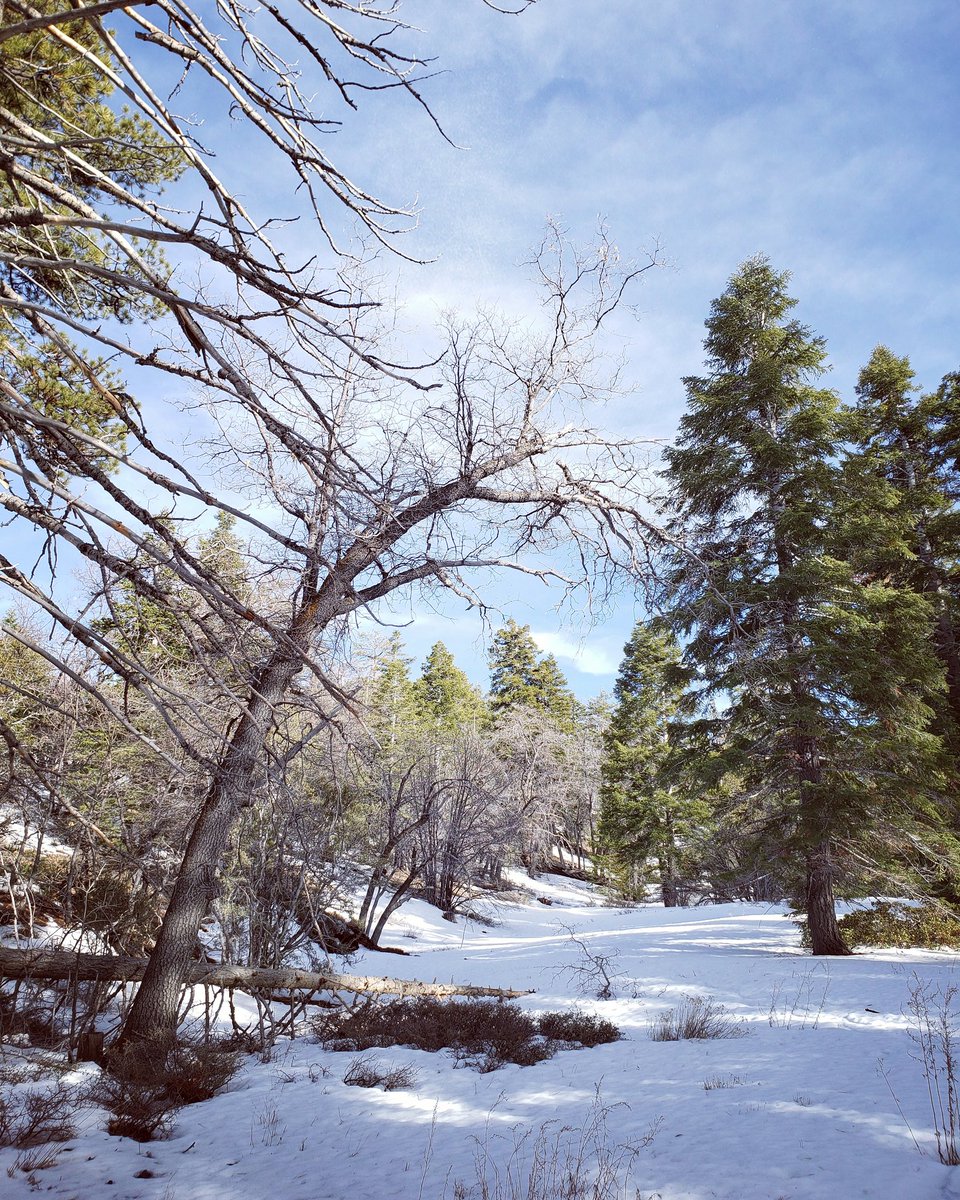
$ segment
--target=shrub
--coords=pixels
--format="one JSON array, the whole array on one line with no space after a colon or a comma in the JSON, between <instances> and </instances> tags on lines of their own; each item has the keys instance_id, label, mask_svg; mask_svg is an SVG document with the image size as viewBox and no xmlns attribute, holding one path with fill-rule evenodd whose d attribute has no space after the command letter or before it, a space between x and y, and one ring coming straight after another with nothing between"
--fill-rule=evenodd
<instances>
[{"instance_id":1,"label":"shrub","mask_svg":"<svg viewBox=\"0 0 960 1200\"><path fill-rule=\"evenodd\" d=\"M688 997L675 1008L659 1015L651 1024L650 1036L653 1041L665 1041L720 1039L744 1036L745 1031L741 1022L735 1020L728 1015L723 1005L715 1003L710 997Z\"/></svg>"},{"instance_id":2,"label":"shrub","mask_svg":"<svg viewBox=\"0 0 960 1200\"><path fill-rule=\"evenodd\" d=\"M177 1112L186 1105L209 1099L227 1084L239 1068L241 1056L238 1052L210 1044L176 1044L166 1053L146 1052L139 1046L128 1046L108 1054L104 1071L91 1096L113 1114L107 1125L108 1132L143 1142L162 1136L167 1132Z\"/></svg>"},{"instance_id":3,"label":"shrub","mask_svg":"<svg viewBox=\"0 0 960 1200\"><path fill-rule=\"evenodd\" d=\"M839 921L840 928L846 940L852 944L889 947L960 948L960 916L941 904L929 903L918 905L909 905L894 901L877 901L871 908L855 910L843 916Z\"/></svg>"},{"instance_id":4,"label":"shrub","mask_svg":"<svg viewBox=\"0 0 960 1200\"><path fill-rule=\"evenodd\" d=\"M450 1048L459 1059L483 1071L493 1070L507 1062L529 1067L552 1056L560 1039L591 1046L620 1036L613 1025L581 1014L545 1014L537 1019L510 1005L495 1001L443 1000L425 997L382 1004L368 1003L347 1012L324 1014L315 1021L314 1030L328 1048L339 1050L365 1050L404 1045L432 1052ZM578 1025L585 1038L581 1038L574 1028ZM547 1032L562 1029L562 1034Z\"/></svg>"},{"instance_id":5,"label":"shrub","mask_svg":"<svg viewBox=\"0 0 960 1200\"><path fill-rule=\"evenodd\" d=\"M69 1139L75 1133L74 1118L83 1101L81 1092L58 1081L53 1087L26 1091L21 1088L0 1093L0 1146L13 1146L21 1149Z\"/></svg>"},{"instance_id":6,"label":"shrub","mask_svg":"<svg viewBox=\"0 0 960 1200\"><path fill-rule=\"evenodd\" d=\"M612 1022L578 1010L567 1012L551 1012L542 1014L538 1019L538 1026L541 1034L552 1041L577 1043L583 1046L590 1047L619 1040L622 1036L620 1031Z\"/></svg>"},{"instance_id":7,"label":"shrub","mask_svg":"<svg viewBox=\"0 0 960 1200\"><path fill-rule=\"evenodd\" d=\"M389 1066L370 1056L364 1056L353 1061L343 1077L343 1081L346 1085L370 1088L382 1086L386 1092L414 1086L418 1080L418 1074L414 1068L409 1066Z\"/></svg>"}]
</instances>

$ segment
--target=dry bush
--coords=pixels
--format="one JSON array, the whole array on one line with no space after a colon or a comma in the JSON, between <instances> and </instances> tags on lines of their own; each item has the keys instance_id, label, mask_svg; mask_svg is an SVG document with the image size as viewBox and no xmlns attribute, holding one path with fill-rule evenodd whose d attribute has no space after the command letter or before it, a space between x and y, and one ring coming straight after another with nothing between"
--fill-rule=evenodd
<instances>
[{"instance_id":1,"label":"dry bush","mask_svg":"<svg viewBox=\"0 0 960 1200\"><path fill-rule=\"evenodd\" d=\"M459 1059L483 1071L494 1070L508 1062L528 1067L551 1057L561 1041L592 1045L620 1036L613 1026L582 1014L557 1013L544 1015L537 1019L509 1004L492 1000L443 1000L425 997L382 1004L367 1003L346 1012L324 1014L315 1021L314 1030L328 1048L339 1050L365 1050L401 1044L433 1052L450 1048ZM547 1032L551 1028L563 1034Z\"/></svg>"},{"instance_id":2,"label":"dry bush","mask_svg":"<svg viewBox=\"0 0 960 1200\"><path fill-rule=\"evenodd\" d=\"M917 1049L916 1057L924 1074L939 1158L943 1164L953 1166L960 1165L960 987L954 983L941 988L915 978L906 1008L913 1026L911 1037Z\"/></svg>"},{"instance_id":3,"label":"dry bush","mask_svg":"<svg viewBox=\"0 0 960 1200\"><path fill-rule=\"evenodd\" d=\"M145 1053L140 1047L130 1046L112 1052L107 1057L103 1073L91 1096L113 1114L107 1125L108 1132L143 1142L164 1136L168 1131L177 1112L186 1105L209 1099L225 1086L240 1068L241 1054L212 1044L176 1044L166 1053Z\"/></svg>"},{"instance_id":4,"label":"dry bush","mask_svg":"<svg viewBox=\"0 0 960 1200\"><path fill-rule=\"evenodd\" d=\"M316 1032L329 1048L359 1050L396 1045L405 1045L433 1052L448 1048L459 1058L482 1071L493 1070L507 1062L530 1066L550 1057L554 1049L539 1034L535 1021L523 1011L496 1001L443 1000L424 997L383 1004L366 1004L342 1014L323 1014L314 1025Z\"/></svg>"},{"instance_id":5,"label":"dry bush","mask_svg":"<svg viewBox=\"0 0 960 1200\"><path fill-rule=\"evenodd\" d=\"M383 1063L371 1056L362 1056L352 1062L343 1077L344 1085L371 1088L382 1086L386 1092L415 1086L419 1077L417 1071L411 1066L392 1066Z\"/></svg>"},{"instance_id":6,"label":"dry bush","mask_svg":"<svg viewBox=\"0 0 960 1200\"><path fill-rule=\"evenodd\" d=\"M650 1029L650 1039L657 1041L699 1040L732 1038L744 1036L745 1032L742 1022L736 1020L727 1014L723 1005L715 1002L709 997L686 997L682 1003L675 1008L659 1015L652 1023Z\"/></svg>"},{"instance_id":7,"label":"dry bush","mask_svg":"<svg viewBox=\"0 0 960 1200\"><path fill-rule=\"evenodd\" d=\"M0 1146L12 1146L23 1149L68 1140L75 1132L74 1119L85 1098L80 1090L58 1081L52 1086L37 1090L11 1089L0 1092Z\"/></svg>"},{"instance_id":8,"label":"dry bush","mask_svg":"<svg viewBox=\"0 0 960 1200\"><path fill-rule=\"evenodd\" d=\"M537 1020L538 1029L542 1035L552 1041L574 1043L587 1047L591 1047L620 1040L622 1036L620 1030L611 1022L578 1009L568 1012L550 1012L542 1014Z\"/></svg>"}]
</instances>

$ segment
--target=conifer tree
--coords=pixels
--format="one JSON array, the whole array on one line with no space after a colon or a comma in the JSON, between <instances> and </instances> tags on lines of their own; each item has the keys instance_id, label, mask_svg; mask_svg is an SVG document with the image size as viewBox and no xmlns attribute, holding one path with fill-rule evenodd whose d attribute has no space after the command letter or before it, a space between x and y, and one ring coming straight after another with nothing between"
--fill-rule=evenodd
<instances>
[{"instance_id":1,"label":"conifer tree","mask_svg":"<svg viewBox=\"0 0 960 1200\"><path fill-rule=\"evenodd\" d=\"M683 769L683 718L691 706L680 671L680 653L670 633L652 623L640 621L626 644L614 691L615 707L605 732L598 832L601 846L629 891L636 891L645 879L648 859L656 862L662 900L667 908L683 903L683 885L691 867L685 847L695 829L706 821L710 810L687 785Z\"/></svg>"},{"instance_id":2,"label":"conifer tree","mask_svg":"<svg viewBox=\"0 0 960 1200\"><path fill-rule=\"evenodd\" d=\"M409 671L411 659L404 654L401 635L395 631L390 637L384 652L378 657L370 698L370 725L380 741L384 752L399 749L418 727L417 698Z\"/></svg>"},{"instance_id":3,"label":"conifer tree","mask_svg":"<svg viewBox=\"0 0 960 1200\"><path fill-rule=\"evenodd\" d=\"M63 37L53 36L43 26L4 39L0 75L0 136L19 147L27 126L42 132L46 152L31 156L28 169L11 169L9 162L0 176L0 294L6 303L0 312L0 371L3 379L46 416L65 421L74 429L117 446L124 443L125 425L122 416L123 381L104 358L52 332L52 326L9 303L18 296L45 304L53 298L74 318L128 321L157 315L157 304L139 289L123 285L119 273L106 284L104 280L122 257L110 236L90 221L85 229L75 226L81 206L101 204L118 184L142 196L177 178L186 166L180 153L149 122L112 102L113 84L95 64L99 53L114 67L112 56L105 52L96 21L82 17L62 23ZM40 433L30 449L41 467L63 470L77 467L55 440ZM143 262L163 270L163 259L156 245L145 239L136 243ZM79 439L71 451L111 470L109 456L97 456ZM36 0L31 15L50 15L67 11L54 0Z\"/></svg>"},{"instance_id":4,"label":"conifer tree","mask_svg":"<svg viewBox=\"0 0 960 1200\"><path fill-rule=\"evenodd\" d=\"M415 701L421 718L427 728L439 733L454 733L462 729L479 727L487 713L483 698L464 673L456 664L452 655L442 642L436 642L422 666L421 677L413 685Z\"/></svg>"},{"instance_id":5,"label":"conifer tree","mask_svg":"<svg viewBox=\"0 0 960 1200\"><path fill-rule=\"evenodd\" d=\"M511 618L495 635L489 658L491 674L490 707L493 714L520 707L525 707L547 714L560 728L571 729L573 724L574 701L566 680L553 655L541 656L528 626L521 626Z\"/></svg>"},{"instance_id":6,"label":"conifer tree","mask_svg":"<svg viewBox=\"0 0 960 1200\"><path fill-rule=\"evenodd\" d=\"M955 483L955 450L950 427L955 411L949 377L934 396L920 396L908 358L895 356L886 346L877 346L859 376L856 405L849 415L848 429L852 450L845 463L846 497L849 552L859 571L874 579L884 579L927 599L934 647L943 671L945 689L935 700L937 727L956 756L960 751L960 529Z\"/></svg>"},{"instance_id":7,"label":"conifer tree","mask_svg":"<svg viewBox=\"0 0 960 1200\"><path fill-rule=\"evenodd\" d=\"M835 915L835 883L850 871L846 854L882 823L902 829L910 823L921 785L934 779L935 740L925 733L930 715L922 700L930 685L932 665L925 647L924 614L910 595L881 581L863 581L834 552L834 520L838 481L836 451L841 432L838 398L816 384L826 369L824 341L789 315L796 302L787 294L788 275L775 271L764 257L745 262L713 305L706 326L707 374L685 380L689 404L675 448L669 451L667 476L689 553L676 560L672 584L676 624L690 635L687 652L707 691L725 697L726 752L750 789L776 802L782 816L784 850L801 866L799 887L814 954L848 954Z\"/></svg>"}]
</instances>

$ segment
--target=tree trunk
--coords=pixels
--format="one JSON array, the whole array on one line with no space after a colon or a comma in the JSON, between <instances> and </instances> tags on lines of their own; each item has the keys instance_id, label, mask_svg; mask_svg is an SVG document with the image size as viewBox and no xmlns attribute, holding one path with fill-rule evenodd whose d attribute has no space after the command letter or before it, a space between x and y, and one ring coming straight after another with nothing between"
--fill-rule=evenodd
<instances>
[{"instance_id":1,"label":"tree trunk","mask_svg":"<svg viewBox=\"0 0 960 1200\"><path fill-rule=\"evenodd\" d=\"M174 888L141 984L121 1032L122 1042L168 1044L175 1038L181 994L202 924L217 893L219 869L240 809L252 803L257 771L273 721L275 704L284 696L301 666L299 659L286 647L275 652L251 687L250 700L213 774L207 797L192 829ZM306 618L303 610L290 638L295 641Z\"/></svg>"},{"instance_id":2,"label":"tree trunk","mask_svg":"<svg viewBox=\"0 0 960 1200\"><path fill-rule=\"evenodd\" d=\"M467 984L435 983L386 977L342 975L335 972L311 972L294 968L259 968L236 965L191 962L183 973L180 984L227 988L349 991L356 994L410 996L426 995L443 997L457 995L515 998L531 992ZM151 960L133 957L0 947L0 978L82 981L107 981L130 982L145 978Z\"/></svg>"},{"instance_id":3,"label":"tree trunk","mask_svg":"<svg viewBox=\"0 0 960 1200\"><path fill-rule=\"evenodd\" d=\"M675 869L672 856L669 851L663 851L659 857L659 867L661 896L664 907L676 907L680 905Z\"/></svg>"},{"instance_id":4,"label":"tree trunk","mask_svg":"<svg viewBox=\"0 0 960 1200\"><path fill-rule=\"evenodd\" d=\"M850 955L851 951L844 941L837 922L833 889L833 872L830 845L829 841L823 841L806 854L806 911L813 955Z\"/></svg>"}]
</instances>

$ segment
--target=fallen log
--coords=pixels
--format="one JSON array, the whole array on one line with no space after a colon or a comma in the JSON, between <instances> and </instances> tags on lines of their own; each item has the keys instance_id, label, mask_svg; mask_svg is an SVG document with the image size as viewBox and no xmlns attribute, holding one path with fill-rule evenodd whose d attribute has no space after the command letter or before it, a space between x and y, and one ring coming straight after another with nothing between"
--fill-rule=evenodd
<instances>
[{"instance_id":1,"label":"fallen log","mask_svg":"<svg viewBox=\"0 0 960 1200\"><path fill-rule=\"evenodd\" d=\"M236 965L198 962L190 965L184 985L253 990L345 991L357 994L400 996L465 996L513 998L529 994L533 989L516 990L476 985L405 980L387 977L345 975L334 972L313 972L292 968L259 968ZM0 978L12 979L135 982L143 978L148 959L142 958L48 950L0 947Z\"/></svg>"}]
</instances>

